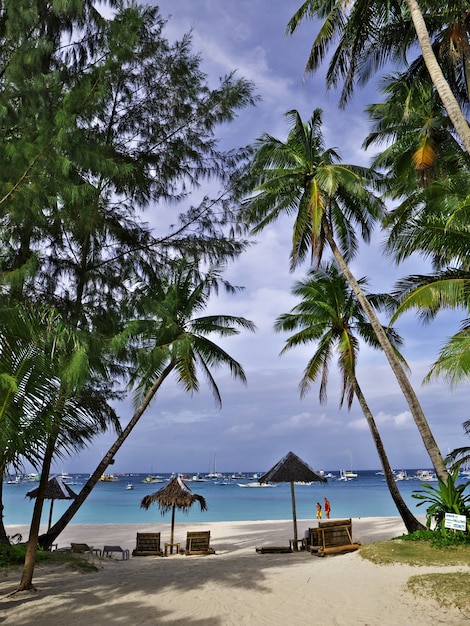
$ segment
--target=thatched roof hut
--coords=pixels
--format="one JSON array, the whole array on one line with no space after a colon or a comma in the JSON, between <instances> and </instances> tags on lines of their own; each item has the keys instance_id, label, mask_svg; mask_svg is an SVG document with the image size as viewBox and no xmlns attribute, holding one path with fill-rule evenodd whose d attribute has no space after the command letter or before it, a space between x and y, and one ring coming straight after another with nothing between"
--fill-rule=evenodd
<instances>
[{"instance_id":1,"label":"thatched roof hut","mask_svg":"<svg viewBox=\"0 0 470 626\"><path fill-rule=\"evenodd\" d=\"M78 495L66 484L64 484L62 478L59 476L54 476L47 481L46 492L44 499L51 500L48 527L48 531L52 524L52 518L53 504L54 500L75 499ZM37 497L39 491L39 487L28 492L27 492L26 496L32 499Z\"/></svg>"},{"instance_id":2,"label":"thatched roof hut","mask_svg":"<svg viewBox=\"0 0 470 626\"><path fill-rule=\"evenodd\" d=\"M326 478L317 473L305 462L292 452L290 452L285 456L274 466L260 478L260 482L311 482L315 481L322 482L327 482Z\"/></svg>"},{"instance_id":3,"label":"thatched roof hut","mask_svg":"<svg viewBox=\"0 0 470 626\"><path fill-rule=\"evenodd\" d=\"M259 479L259 482L290 482L291 486L292 507L293 511L294 539L294 546L297 550L297 538L298 540L295 494L294 482L327 482L326 478L318 474L305 462L292 452L289 452L274 466Z\"/></svg>"},{"instance_id":4,"label":"thatched roof hut","mask_svg":"<svg viewBox=\"0 0 470 626\"><path fill-rule=\"evenodd\" d=\"M203 496L193 493L180 476L176 474L165 487L154 493L144 497L141 502L141 508L148 509L152 504L157 503L162 515L171 510L172 511L171 532L171 536L170 543L173 543L174 535L174 530L175 512L176 508L184 512L188 512L191 507L195 502L199 502L201 511L207 510L206 500Z\"/></svg>"}]
</instances>

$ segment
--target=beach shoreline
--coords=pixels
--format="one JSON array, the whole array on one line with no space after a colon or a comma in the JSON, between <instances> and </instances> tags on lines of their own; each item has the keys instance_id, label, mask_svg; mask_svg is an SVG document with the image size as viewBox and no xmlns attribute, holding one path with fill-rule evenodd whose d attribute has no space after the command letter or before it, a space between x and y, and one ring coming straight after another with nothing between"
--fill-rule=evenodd
<instances>
[{"instance_id":1,"label":"beach shoreline","mask_svg":"<svg viewBox=\"0 0 470 626\"><path fill-rule=\"evenodd\" d=\"M293 538L293 520L278 520L202 522L192 523L176 520L174 541L183 543L188 530L211 530L211 543L215 549L222 549L224 553L236 550L255 548L258 544L288 545L289 539ZM119 544L131 550L135 547L136 532L160 532L162 544L170 539L170 522L151 522L146 524L133 523L125 524L69 524L56 541L57 547L61 548L69 546L71 542L81 542L95 545L102 548L104 544ZM353 528L353 539L362 543L385 540L401 535L407 531L400 517L366 517L364 518L352 518ZM7 525L7 535L21 534L25 542L28 537L29 529L27 525ZM298 538L303 537L306 529L317 525L317 520L301 519L297 521ZM41 526L40 534L46 532L47 526ZM233 544L226 543L233 537ZM219 547L217 542L222 542Z\"/></svg>"},{"instance_id":2,"label":"beach shoreline","mask_svg":"<svg viewBox=\"0 0 470 626\"><path fill-rule=\"evenodd\" d=\"M286 554L257 554L254 547L265 545L286 545L293 536L293 520L282 521L185 523L176 521L175 541L184 545L187 530L211 530L211 545L217 552L212 556L132 557L127 561L116 558L92 558L99 571L80 574L60 566L37 565L34 581L39 592L12 598L7 597L18 582L21 569L9 570L0 581L0 622L5 625L26 626L33 623L37 626L83 626L89 623L116 625L126 623L147 626L158 624L212 626L264 624L272 626L289 624L308 625L320 621L325 624L343 626L393 626L399 623L418 626L441 622L453 626L469 623L456 610L440 607L431 601L414 596L405 590L407 579L413 575L442 570L436 567L378 566L363 559L358 552L319 558L306 552ZM132 551L135 546L136 532L160 532L162 543L169 541L170 524L137 524L69 525L57 542L61 548L73 541L84 542L99 548L106 544L115 544ZM400 517L353 518L353 539L364 544L397 537L406 531ZM305 529L317 524L311 520L298 520L298 536L302 537ZM9 525L7 533L27 533L27 527Z\"/></svg>"}]
</instances>

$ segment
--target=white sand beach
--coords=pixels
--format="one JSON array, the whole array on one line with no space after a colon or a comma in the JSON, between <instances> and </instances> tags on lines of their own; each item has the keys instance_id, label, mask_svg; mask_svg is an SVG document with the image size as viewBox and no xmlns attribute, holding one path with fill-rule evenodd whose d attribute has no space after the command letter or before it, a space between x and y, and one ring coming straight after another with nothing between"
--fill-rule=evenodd
<instances>
[{"instance_id":1,"label":"white sand beach","mask_svg":"<svg viewBox=\"0 0 470 626\"><path fill-rule=\"evenodd\" d=\"M211 556L132 557L127 562L116 558L95 558L98 572L82 573L55 566L37 566L34 580L38 593L6 597L18 584L21 568L2 573L0 580L0 621L2 625L28 626L131 625L135 626L172 625L215 626L236 625L305 626L320 623L326 626L425 626L442 623L451 626L470 624L470 618L453 609L441 608L435 603L412 595L404 589L409 576L436 571L442 572L444 568L399 566L377 566L363 559L358 552L320 558L305 552L286 554L257 554L254 547L264 545L286 545L292 534L292 521L224 522L201 524L176 523L175 540L183 545L187 530L211 530L211 546L217 553ZM84 542L99 548L106 544L117 544L132 551L135 546L136 532L161 531L162 542L169 541L170 529L168 524L140 525L70 525L61 536L58 547L67 546L73 541ZM353 539L363 544L392 538L405 532L400 518L353 518ZM299 537L313 522L302 519L298 523ZM27 538L27 527L9 526L8 533L20 532ZM452 568L459 572L470 568Z\"/></svg>"}]
</instances>

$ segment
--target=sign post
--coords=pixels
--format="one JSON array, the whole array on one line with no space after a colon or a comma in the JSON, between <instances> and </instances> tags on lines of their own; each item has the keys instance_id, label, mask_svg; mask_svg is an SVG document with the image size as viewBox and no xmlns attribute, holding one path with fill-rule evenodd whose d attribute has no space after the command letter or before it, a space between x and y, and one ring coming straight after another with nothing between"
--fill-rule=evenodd
<instances>
[{"instance_id":1,"label":"sign post","mask_svg":"<svg viewBox=\"0 0 470 626\"><path fill-rule=\"evenodd\" d=\"M449 513L445 513L445 528L449 528L455 530L466 531L466 516L462 515L455 514Z\"/></svg>"}]
</instances>

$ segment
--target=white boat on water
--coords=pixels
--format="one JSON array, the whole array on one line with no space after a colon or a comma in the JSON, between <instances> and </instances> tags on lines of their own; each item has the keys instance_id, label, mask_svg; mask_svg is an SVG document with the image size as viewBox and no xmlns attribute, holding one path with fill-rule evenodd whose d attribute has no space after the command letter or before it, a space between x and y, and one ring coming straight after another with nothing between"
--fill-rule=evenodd
<instances>
[{"instance_id":1,"label":"white boat on water","mask_svg":"<svg viewBox=\"0 0 470 626\"><path fill-rule=\"evenodd\" d=\"M407 474L406 470L402 470L395 473L395 481L408 480L410 480L410 478Z\"/></svg>"},{"instance_id":2,"label":"white boat on water","mask_svg":"<svg viewBox=\"0 0 470 626\"><path fill-rule=\"evenodd\" d=\"M437 482L438 479L436 475L430 470L417 470L416 474L413 478L420 481L425 482Z\"/></svg>"},{"instance_id":3,"label":"white boat on water","mask_svg":"<svg viewBox=\"0 0 470 626\"><path fill-rule=\"evenodd\" d=\"M126 487L126 490L133 490L134 488L134 486L132 482L129 482Z\"/></svg>"},{"instance_id":4,"label":"white boat on water","mask_svg":"<svg viewBox=\"0 0 470 626\"><path fill-rule=\"evenodd\" d=\"M329 479L327 478L333 479L337 478L334 474L330 472L326 473L325 472L324 470L320 470L319 473L319 475L323 477Z\"/></svg>"},{"instance_id":5,"label":"white boat on water","mask_svg":"<svg viewBox=\"0 0 470 626\"><path fill-rule=\"evenodd\" d=\"M340 475L338 479L337 477L337 480L344 481L350 481L356 478L357 478L358 474L357 473L352 471L340 470Z\"/></svg>"},{"instance_id":6,"label":"white boat on water","mask_svg":"<svg viewBox=\"0 0 470 626\"><path fill-rule=\"evenodd\" d=\"M276 485L278 484L266 483L254 482L250 482L248 483L238 483L239 488L240 487L247 488L270 488L278 486Z\"/></svg>"}]
</instances>

